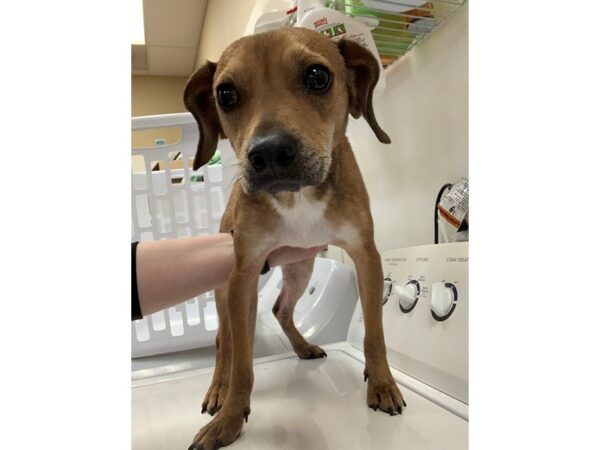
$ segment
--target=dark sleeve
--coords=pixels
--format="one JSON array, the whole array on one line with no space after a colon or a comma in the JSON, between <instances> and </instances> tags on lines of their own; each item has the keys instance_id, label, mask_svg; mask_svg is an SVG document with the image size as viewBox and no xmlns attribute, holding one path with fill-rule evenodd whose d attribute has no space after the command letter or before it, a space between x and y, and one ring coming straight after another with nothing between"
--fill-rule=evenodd
<instances>
[{"instance_id":1,"label":"dark sleeve","mask_svg":"<svg viewBox=\"0 0 600 450\"><path fill-rule=\"evenodd\" d=\"M132 286L131 307L132 321L141 319L143 317L141 311L139 300L138 292L137 279L136 258L136 254L138 242L132 242L131 245L131 266L132 274L131 276Z\"/></svg>"}]
</instances>

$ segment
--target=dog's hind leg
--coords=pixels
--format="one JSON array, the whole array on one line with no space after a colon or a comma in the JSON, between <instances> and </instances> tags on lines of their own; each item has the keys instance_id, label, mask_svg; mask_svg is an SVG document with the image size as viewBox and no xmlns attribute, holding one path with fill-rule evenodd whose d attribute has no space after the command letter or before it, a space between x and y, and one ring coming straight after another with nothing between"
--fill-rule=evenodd
<instances>
[{"instance_id":1,"label":"dog's hind leg","mask_svg":"<svg viewBox=\"0 0 600 450\"><path fill-rule=\"evenodd\" d=\"M215 300L219 321L219 328L216 339L216 362L212 382L205 396L202 406L202 413L207 412L212 416L221 409L226 397L230 379L232 350L229 318L227 308L227 287L223 287L215 290Z\"/></svg>"},{"instance_id":2,"label":"dog's hind leg","mask_svg":"<svg viewBox=\"0 0 600 450\"><path fill-rule=\"evenodd\" d=\"M273 308L273 312L290 342L296 354L302 359L312 359L327 356L325 352L319 347L311 344L305 340L296 327L293 321L293 316L295 305L306 289L312 273L314 264L314 258L282 266L283 280L282 289Z\"/></svg>"}]
</instances>

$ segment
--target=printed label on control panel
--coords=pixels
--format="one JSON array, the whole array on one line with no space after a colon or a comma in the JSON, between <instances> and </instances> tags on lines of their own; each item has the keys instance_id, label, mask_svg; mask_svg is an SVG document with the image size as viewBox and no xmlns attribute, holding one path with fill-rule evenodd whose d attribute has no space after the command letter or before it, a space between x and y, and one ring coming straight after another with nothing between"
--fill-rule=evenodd
<instances>
[{"instance_id":1,"label":"printed label on control panel","mask_svg":"<svg viewBox=\"0 0 600 450\"><path fill-rule=\"evenodd\" d=\"M462 263L468 263L469 258L467 257L447 257L446 260L447 263L453 263L451 262Z\"/></svg>"},{"instance_id":2,"label":"printed label on control panel","mask_svg":"<svg viewBox=\"0 0 600 450\"><path fill-rule=\"evenodd\" d=\"M395 257L391 258L385 258L383 262L392 266L397 266L400 264L398 263L403 263L407 262L407 258L405 257Z\"/></svg>"}]
</instances>

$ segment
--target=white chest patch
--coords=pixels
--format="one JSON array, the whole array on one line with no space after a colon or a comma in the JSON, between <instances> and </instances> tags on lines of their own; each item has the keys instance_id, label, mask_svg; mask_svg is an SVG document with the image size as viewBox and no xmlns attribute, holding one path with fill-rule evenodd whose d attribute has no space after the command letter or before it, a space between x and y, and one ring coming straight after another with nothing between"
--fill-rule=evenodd
<instances>
[{"instance_id":1,"label":"white chest patch","mask_svg":"<svg viewBox=\"0 0 600 450\"><path fill-rule=\"evenodd\" d=\"M324 214L327 206L325 202L308 199L303 194L298 194L295 198L295 204L290 208L283 206L273 199L271 201L273 206L281 217L280 225L274 232L279 245L291 246L307 248L342 241L356 240L358 233L349 225L335 228L325 219Z\"/></svg>"}]
</instances>

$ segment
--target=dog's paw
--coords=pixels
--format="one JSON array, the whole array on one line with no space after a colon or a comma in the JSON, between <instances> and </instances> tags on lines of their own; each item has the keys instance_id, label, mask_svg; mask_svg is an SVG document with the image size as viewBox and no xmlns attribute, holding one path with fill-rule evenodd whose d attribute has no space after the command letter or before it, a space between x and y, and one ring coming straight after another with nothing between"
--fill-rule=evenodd
<instances>
[{"instance_id":1,"label":"dog's paw","mask_svg":"<svg viewBox=\"0 0 600 450\"><path fill-rule=\"evenodd\" d=\"M196 435L188 450L215 450L228 445L235 441L241 433L244 421L248 419L250 408L248 407L243 410L242 414L230 415L220 414L200 430Z\"/></svg>"},{"instance_id":2,"label":"dog's paw","mask_svg":"<svg viewBox=\"0 0 600 450\"><path fill-rule=\"evenodd\" d=\"M221 408L226 399L228 388L228 380L214 381L209 388L205 396L204 400L202 404L202 413L208 412L212 416L218 412Z\"/></svg>"},{"instance_id":3,"label":"dog's paw","mask_svg":"<svg viewBox=\"0 0 600 450\"><path fill-rule=\"evenodd\" d=\"M402 414L402 409L407 406L400 391L391 374L383 377L379 380L368 376L365 370L365 382L368 378L367 399L367 405L374 410L378 409L393 416L397 414Z\"/></svg>"},{"instance_id":4,"label":"dog's paw","mask_svg":"<svg viewBox=\"0 0 600 450\"><path fill-rule=\"evenodd\" d=\"M327 356L326 352L318 346L307 343L294 347L294 352L298 355L300 359L310 359L323 358Z\"/></svg>"}]
</instances>

